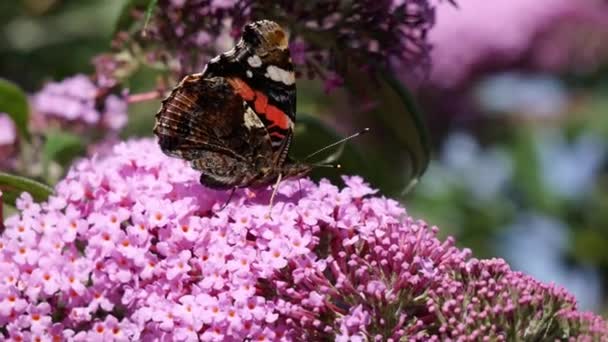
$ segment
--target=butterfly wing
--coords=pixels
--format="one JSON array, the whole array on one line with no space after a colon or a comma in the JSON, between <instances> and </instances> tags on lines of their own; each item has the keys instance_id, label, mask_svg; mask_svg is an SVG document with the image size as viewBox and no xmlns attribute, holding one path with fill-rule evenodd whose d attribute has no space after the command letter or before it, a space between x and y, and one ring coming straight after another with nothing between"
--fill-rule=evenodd
<instances>
[{"instance_id":1,"label":"butterfly wing","mask_svg":"<svg viewBox=\"0 0 608 342\"><path fill-rule=\"evenodd\" d=\"M157 115L154 130L161 148L166 154L190 161L194 168L203 171L200 182L214 188L229 188L237 186L244 186L255 173L255 160L272 154L270 139L264 126L251 109L225 77L205 77L201 74L193 74L185 77L164 101Z\"/></svg>"}]
</instances>

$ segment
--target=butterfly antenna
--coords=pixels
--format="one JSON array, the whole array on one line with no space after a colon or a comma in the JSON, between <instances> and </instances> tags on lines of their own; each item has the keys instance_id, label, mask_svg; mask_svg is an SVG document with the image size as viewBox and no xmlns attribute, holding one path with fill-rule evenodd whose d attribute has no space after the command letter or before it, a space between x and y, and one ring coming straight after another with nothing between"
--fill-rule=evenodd
<instances>
[{"instance_id":1,"label":"butterfly antenna","mask_svg":"<svg viewBox=\"0 0 608 342\"><path fill-rule=\"evenodd\" d=\"M319 164L312 164L313 167L318 167L331 168L340 169L342 167L341 164L322 163L321 163Z\"/></svg>"},{"instance_id":2,"label":"butterfly antenna","mask_svg":"<svg viewBox=\"0 0 608 342\"><path fill-rule=\"evenodd\" d=\"M364 128L364 129L349 136L337 141L322 148L310 154L303 159L306 160L326 150L336 146L344 143L354 138L366 133L370 131L370 128ZM334 167L338 168L341 166L335 166ZM322 165L314 165L317 166L324 166ZM334 165L338 165L340 164L336 164Z\"/></svg>"}]
</instances>

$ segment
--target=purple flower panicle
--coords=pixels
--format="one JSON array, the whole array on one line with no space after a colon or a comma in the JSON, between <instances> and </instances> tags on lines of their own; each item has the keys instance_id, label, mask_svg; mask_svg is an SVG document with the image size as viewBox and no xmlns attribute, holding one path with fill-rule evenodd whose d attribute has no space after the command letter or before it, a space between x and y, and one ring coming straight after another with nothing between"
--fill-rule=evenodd
<instances>
[{"instance_id":1,"label":"purple flower panicle","mask_svg":"<svg viewBox=\"0 0 608 342\"><path fill-rule=\"evenodd\" d=\"M198 184L198 174L183 161L164 156L152 139L117 144L110 153L81 161L72 168L48 201L38 204L26 193L17 202L19 214L8 218L0 242L0 338L23 340L71 339L76 341L111 340L240 341L246 339L274 341L335 339L339 341L390 340L503 340L518 336L530 340L563 339L599 340L608 333L606 322L598 316L577 311L574 298L557 286L543 284L512 270L501 260L474 260L469 251L455 248L453 239L439 240L436 236L438 229L410 218L396 201L380 197L360 177L345 177L345 187L341 189L324 180L317 184L307 179L283 182L272 210L268 206L270 189L239 189L224 210L219 209L228 198L227 193L207 189Z\"/></svg>"},{"instance_id":2,"label":"purple flower panicle","mask_svg":"<svg viewBox=\"0 0 608 342\"><path fill-rule=\"evenodd\" d=\"M290 32L293 58L299 74L319 77L323 80L332 79L333 73L345 71L346 65L338 65L347 56L358 66L396 66L399 70L408 72L421 66L427 67L430 46L425 36L434 23L434 6L427 0L365 1L354 2L339 0L316 2L283 0L279 1L229 1L159 0L145 32L139 31L134 34L122 32L117 35L115 45L124 47L133 44L144 47L151 61L166 63L179 76L200 71L212 57L230 48L239 36L244 25L255 20L268 19L277 21ZM144 21L144 8L131 12L137 21ZM106 60L103 64L108 66L120 64ZM99 68L107 71L113 68Z\"/></svg>"},{"instance_id":3,"label":"purple flower panicle","mask_svg":"<svg viewBox=\"0 0 608 342\"><path fill-rule=\"evenodd\" d=\"M127 109L126 94L118 95L112 94L105 88L100 87L87 76L83 75L76 75L59 82L51 82L47 84L37 93L32 96L32 104L36 114L34 119L35 125L44 128L51 122L58 122L62 125L69 125L73 127L87 128L98 127L113 131L118 131L127 124Z\"/></svg>"}]
</instances>

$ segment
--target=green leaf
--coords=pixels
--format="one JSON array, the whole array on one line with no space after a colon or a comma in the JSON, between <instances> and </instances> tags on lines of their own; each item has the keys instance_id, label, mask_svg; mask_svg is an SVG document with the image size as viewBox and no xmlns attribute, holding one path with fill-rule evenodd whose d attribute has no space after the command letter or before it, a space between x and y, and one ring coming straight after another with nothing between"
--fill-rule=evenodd
<instances>
[{"instance_id":1,"label":"green leaf","mask_svg":"<svg viewBox=\"0 0 608 342\"><path fill-rule=\"evenodd\" d=\"M374 140L381 143L369 148L365 155L370 165L374 165L367 177L373 179L375 184L388 194L408 194L426 170L430 160L430 149L427 131L422 119L423 115L409 92L394 75L394 71L372 66L366 69L360 66L370 66L369 61L359 59L357 51L341 45L336 32L329 30L311 30L298 22L289 22L290 27L308 41L318 46L333 51L335 68L344 79L346 88L351 92L350 96L353 116L358 115L358 118L353 118L352 122L364 122L365 126L371 126L372 130L370 135L378 137ZM374 105L370 110L364 110L371 101Z\"/></svg>"},{"instance_id":2,"label":"green leaf","mask_svg":"<svg viewBox=\"0 0 608 342\"><path fill-rule=\"evenodd\" d=\"M43 163L47 166L52 160L64 166L70 164L76 156L82 155L85 151L85 146L81 137L67 132L52 131L46 134L46 140L43 149Z\"/></svg>"},{"instance_id":3,"label":"green leaf","mask_svg":"<svg viewBox=\"0 0 608 342\"><path fill-rule=\"evenodd\" d=\"M388 72L384 72L377 75L380 77L380 91L384 93L382 97L385 101L384 106L388 109L397 107L402 104L402 111L392 111L388 110L384 113L386 124L396 123L404 123L397 128L392 126L396 136L398 136L403 143L405 148L410 154L412 181L408 186L412 186L416 181L417 183L426 170L430 161L430 147L427 129L422 119L423 114L410 93L406 87Z\"/></svg>"},{"instance_id":4,"label":"green leaf","mask_svg":"<svg viewBox=\"0 0 608 342\"><path fill-rule=\"evenodd\" d=\"M29 140L28 122L29 120L29 108L26 95L19 86L7 80L0 78L0 111L8 114L14 122L21 136L28 140Z\"/></svg>"},{"instance_id":5,"label":"green leaf","mask_svg":"<svg viewBox=\"0 0 608 342\"><path fill-rule=\"evenodd\" d=\"M53 189L47 185L31 179L11 174L0 172L0 189L3 193L2 198L3 203L5 203L14 206L16 198L18 198L22 192L27 192L31 194L35 201L39 202L45 200L53 193Z\"/></svg>"},{"instance_id":6,"label":"green leaf","mask_svg":"<svg viewBox=\"0 0 608 342\"><path fill-rule=\"evenodd\" d=\"M386 178L390 172L398 181L391 182L390 186L396 186L400 188L402 194L408 193L419 180L426 170L430 160L430 149L427 130L422 119L422 114L408 90L394 77L392 73L385 70L362 70L350 61L346 60L344 75L346 87L352 92L352 108L370 108L364 111L358 111L363 121L375 123L382 131L373 130L371 134L378 135L383 145L376 149L380 157L387 168L379 171L388 173L384 175L377 175L378 178Z\"/></svg>"}]
</instances>

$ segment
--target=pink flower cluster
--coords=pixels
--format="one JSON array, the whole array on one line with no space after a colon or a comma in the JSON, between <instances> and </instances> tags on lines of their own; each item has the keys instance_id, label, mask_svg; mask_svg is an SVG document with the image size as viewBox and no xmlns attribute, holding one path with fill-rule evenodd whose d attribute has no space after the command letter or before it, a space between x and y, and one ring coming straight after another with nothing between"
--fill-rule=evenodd
<instances>
[{"instance_id":1,"label":"pink flower cluster","mask_svg":"<svg viewBox=\"0 0 608 342\"><path fill-rule=\"evenodd\" d=\"M607 322L594 315L577 312L574 299L558 287L542 284L522 274L511 271L503 261L469 259L469 251L456 248L451 238L443 242L436 238L437 229L410 218L396 201L373 195L375 191L357 177L346 177L343 190L324 180L317 184L307 179L283 182L272 210L268 205L270 189L238 190L228 205L220 210L228 194L207 189L198 184L198 174L182 161L164 156L152 139L117 144L111 153L79 162L57 186L55 194L42 204L34 203L29 195L23 194L17 204L20 213L6 220L6 229L0 239L0 338L20 340L63 340L87 341L116 340L211 341L335 339L339 341L388 340L476 340L480 339L503 340L513 336L534 340L549 338L602 338L608 334Z\"/></svg>"},{"instance_id":2,"label":"pink flower cluster","mask_svg":"<svg viewBox=\"0 0 608 342\"><path fill-rule=\"evenodd\" d=\"M88 76L82 75L76 75L59 82L51 82L47 84L37 93L32 98L32 104L37 115L34 117L35 125L45 128L48 126L49 121L57 121L62 124L67 124L72 126L93 127L100 127L115 131L121 129L127 122L127 103L124 95L111 94L107 89L99 87Z\"/></svg>"}]
</instances>

